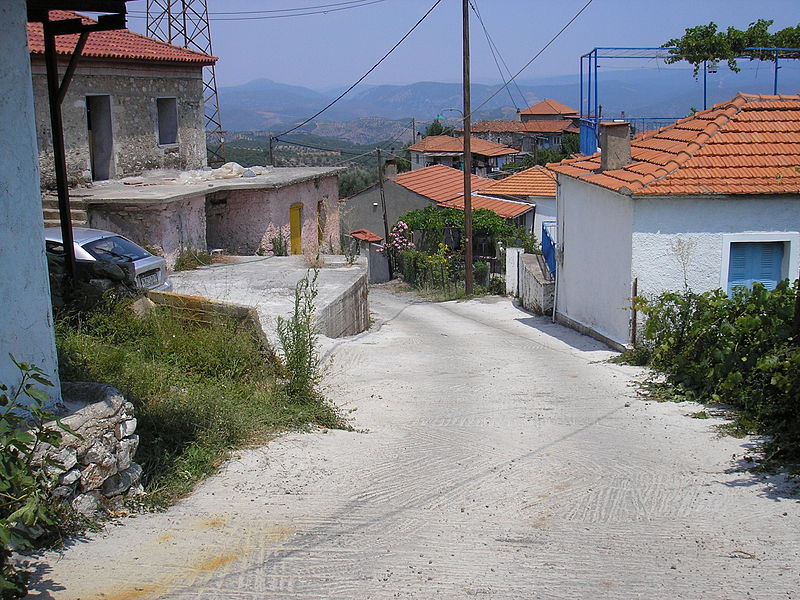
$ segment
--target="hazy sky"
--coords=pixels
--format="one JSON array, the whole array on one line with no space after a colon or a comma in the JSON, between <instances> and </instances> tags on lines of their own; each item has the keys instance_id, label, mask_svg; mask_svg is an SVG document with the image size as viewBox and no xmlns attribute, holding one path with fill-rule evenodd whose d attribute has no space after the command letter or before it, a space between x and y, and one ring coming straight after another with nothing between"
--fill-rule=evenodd
<instances>
[{"instance_id":1,"label":"hazy sky","mask_svg":"<svg viewBox=\"0 0 800 600\"><path fill-rule=\"evenodd\" d=\"M370 5L325 14L256 20L222 21L212 13L311 7L335 3L343 0L207 0L212 19L213 51L220 59L217 65L218 85L233 85L261 78L318 89L348 85L357 79L403 36L433 4L435 0L378 0ZM714 21L722 28L732 25L742 29L758 18L775 19L773 30L799 23L798 0L596 0L520 78L578 73L580 55L597 46L659 46L669 38L681 35L685 28ZM366 81L370 84L402 84L420 81L456 82L461 80L461 0L443 0L430 16ZM516 72L585 4L586 0L474 0L489 33L512 72ZM471 22L472 76L475 82L493 83L501 81L480 24L473 14ZM146 10L145 0L129 1L129 27L144 33L144 19L135 17Z\"/></svg>"}]
</instances>

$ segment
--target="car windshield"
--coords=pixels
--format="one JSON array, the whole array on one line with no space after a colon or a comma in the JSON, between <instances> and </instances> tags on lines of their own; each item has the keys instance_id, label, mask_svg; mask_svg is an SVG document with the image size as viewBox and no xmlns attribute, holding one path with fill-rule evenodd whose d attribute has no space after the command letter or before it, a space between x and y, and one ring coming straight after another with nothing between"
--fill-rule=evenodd
<instances>
[{"instance_id":1,"label":"car windshield","mask_svg":"<svg viewBox=\"0 0 800 600\"><path fill-rule=\"evenodd\" d=\"M96 259L120 263L131 262L149 256L149 253L134 243L120 236L113 236L89 242L83 245L83 248Z\"/></svg>"}]
</instances>

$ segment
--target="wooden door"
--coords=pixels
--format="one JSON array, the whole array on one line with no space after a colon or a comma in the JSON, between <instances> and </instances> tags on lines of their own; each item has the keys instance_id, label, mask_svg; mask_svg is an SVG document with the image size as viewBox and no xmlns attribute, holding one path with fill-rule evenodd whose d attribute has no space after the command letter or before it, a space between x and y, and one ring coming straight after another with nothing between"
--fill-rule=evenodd
<instances>
[{"instance_id":1,"label":"wooden door","mask_svg":"<svg viewBox=\"0 0 800 600\"><path fill-rule=\"evenodd\" d=\"M291 254L302 254L302 204L295 204L290 209L290 226Z\"/></svg>"}]
</instances>

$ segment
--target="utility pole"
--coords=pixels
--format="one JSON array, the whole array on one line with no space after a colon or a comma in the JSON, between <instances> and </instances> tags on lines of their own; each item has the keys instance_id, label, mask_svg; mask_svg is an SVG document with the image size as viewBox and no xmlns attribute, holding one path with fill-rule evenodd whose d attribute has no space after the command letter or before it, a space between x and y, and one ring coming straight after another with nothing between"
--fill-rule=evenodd
<instances>
[{"instance_id":1,"label":"utility pole","mask_svg":"<svg viewBox=\"0 0 800 600\"><path fill-rule=\"evenodd\" d=\"M412 118L412 139L411 141L412 145L417 142L416 141L416 133L415 118Z\"/></svg>"},{"instance_id":2,"label":"utility pole","mask_svg":"<svg viewBox=\"0 0 800 600\"><path fill-rule=\"evenodd\" d=\"M470 72L469 14L469 0L462 0L463 42L463 101L464 157L463 161L464 167L464 227L465 249L465 294L469 296L473 295L473 264L472 231L471 173L472 166L471 147L471 123Z\"/></svg>"},{"instance_id":3,"label":"utility pole","mask_svg":"<svg viewBox=\"0 0 800 600\"><path fill-rule=\"evenodd\" d=\"M269 140L269 161L270 165L274 166L275 162L274 161L274 138L270 133Z\"/></svg>"},{"instance_id":4,"label":"utility pole","mask_svg":"<svg viewBox=\"0 0 800 600\"><path fill-rule=\"evenodd\" d=\"M376 147L377 157L377 167L379 182L380 197L382 206L384 229L385 236L384 239L384 252L387 259L390 279L393 278L393 270L391 257L389 251L389 231L387 213L386 202L384 188L384 181L383 168L381 156L381 151L380 147Z\"/></svg>"}]
</instances>

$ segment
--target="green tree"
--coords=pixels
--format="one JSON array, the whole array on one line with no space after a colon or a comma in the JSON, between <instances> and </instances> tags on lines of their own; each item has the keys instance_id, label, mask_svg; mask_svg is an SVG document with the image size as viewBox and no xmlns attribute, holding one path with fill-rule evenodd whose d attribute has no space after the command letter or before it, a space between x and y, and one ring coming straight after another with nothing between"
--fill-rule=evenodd
<instances>
[{"instance_id":1,"label":"green tree","mask_svg":"<svg viewBox=\"0 0 800 600\"><path fill-rule=\"evenodd\" d=\"M578 134L572 133L566 133L562 135L562 152L566 157L580 152L580 139Z\"/></svg>"},{"instance_id":2,"label":"green tree","mask_svg":"<svg viewBox=\"0 0 800 600\"><path fill-rule=\"evenodd\" d=\"M354 167L339 176L339 198L347 198L364 189L376 183L378 179L376 172L359 167Z\"/></svg>"},{"instance_id":3,"label":"green tree","mask_svg":"<svg viewBox=\"0 0 800 600\"><path fill-rule=\"evenodd\" d=\"M423 137L431 136L446 135L453 135L454 131L454 127L446 125L443 125L441 119L437 118L429 125L428 125L423 133Z\"/></svg>"},{"instance_id":4,"label":"green tree","mask_svg":"<svg viewBox=\"0 0 800 600\"><path fill-rule=\"evenodd\" d=\"M774 52L745 52L747 47L774 47L795 48L800 47L800 26L788 27L773 34L768 31L774 20L759 19L749 25L746 30L740 30L730 26L724 31L719 31L716 23L712 22L706 25L700 25L686 29L683 36L669 40L661 47L673 47L666 62L670 64L684 60L693 65L695 77L698 73L701 65L705 61L725 61L730 69L735 72L740 72L735 57L746 55L752 59L775 60Z\"/></svg>"}]
</instances>

